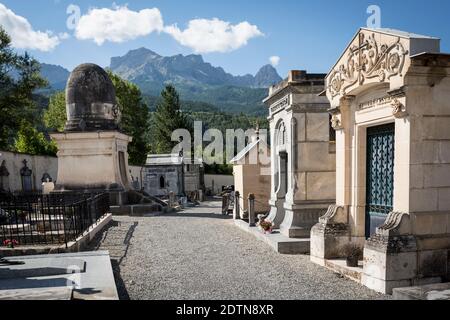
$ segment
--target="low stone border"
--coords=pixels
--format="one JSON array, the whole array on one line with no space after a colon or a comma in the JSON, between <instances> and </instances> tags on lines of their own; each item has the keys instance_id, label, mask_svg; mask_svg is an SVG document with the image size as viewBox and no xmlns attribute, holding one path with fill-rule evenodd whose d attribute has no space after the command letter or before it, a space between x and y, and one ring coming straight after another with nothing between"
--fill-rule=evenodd
<instances>
[{"instance_id":1,"label":"low stone border","mask_svg":"<svg viewBox=\"0 0 450 320\"><path fill-rule=\"evenodd\" d=\"M249 233L254 235L257 239L266 243L278 253L282 254L293 255L305 255L310 253L310 238L304 239L289 238L278 232L280 231L275 229L275 233L271 234L264 234L256 227L250 227L248 223L242 220L235 220L234 222L236 226L245 231Z\"/></svg>"},{"instance_id":2,"label":"low stone border","mask_svg":"<svg viewBox=\"0 0 450 320\"><path fill-rule=\"evenodd\" d=\"M47 246L28 246L13 248L0 248L0 256L4 257L36 255L49 254L70 253L79 252L85 249L89 243L95 236L98 233L109 224L112 220L112 214L110 213L102 217L97 223L93 225L81 236L74 241L67 243L67 249L65 244L61 245Z\"/></svg>"}]
</instances>

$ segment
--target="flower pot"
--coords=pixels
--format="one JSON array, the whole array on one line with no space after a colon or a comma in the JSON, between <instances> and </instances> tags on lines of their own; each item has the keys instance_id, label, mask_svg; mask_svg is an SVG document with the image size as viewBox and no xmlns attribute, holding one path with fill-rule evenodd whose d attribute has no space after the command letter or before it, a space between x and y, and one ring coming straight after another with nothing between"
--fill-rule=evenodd
<instances>
[{"instance_id":1,"label":"flower pot","mask_svg":"<svg viewBox=\"0 0 450 320\"><path fill-rule=\"evenodd\" d=\"M358 264L359 260L357 256L353 256L351 257L347 257L346 259L346 263L348 267L358 267Z\"/></svg>"}]
</instances>

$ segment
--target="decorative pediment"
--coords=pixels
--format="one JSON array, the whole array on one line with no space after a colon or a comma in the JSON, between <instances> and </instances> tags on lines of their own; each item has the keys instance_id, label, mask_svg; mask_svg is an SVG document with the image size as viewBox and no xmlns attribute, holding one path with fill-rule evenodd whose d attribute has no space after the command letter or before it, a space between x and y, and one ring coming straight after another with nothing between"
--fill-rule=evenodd
<instances>
[{"instance_id":1,"label":"decorative pediment","mask_svg":"<svg viewBox=\"0 0 450 320\"><path fill-rule=\"evenodd\" d=\"M400 37L377 37L375 32L361 31L348 48L337 65L331 72L327 78L327 92L330 97L333 98L339 95L343 96L348 93L349 88L356 85L363 85L370 79L376 79L380 82L385 82L390 80L394 76L398 75L402 76L406 57L409 52L404 46Z\"/></svg>"}]
</instances>

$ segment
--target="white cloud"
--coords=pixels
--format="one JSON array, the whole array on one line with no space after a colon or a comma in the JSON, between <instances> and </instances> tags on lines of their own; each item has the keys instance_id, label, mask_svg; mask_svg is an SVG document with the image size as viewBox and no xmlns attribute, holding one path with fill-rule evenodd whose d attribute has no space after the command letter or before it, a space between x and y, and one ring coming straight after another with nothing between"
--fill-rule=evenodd
<instances>
[{"instance_id":1,"label":"white cloud","mask_svg":"<svg viewBox=\"0 0 450 320\"><path fill-rule=\"evenodd\" d=\"M70 37L70 35L66 32L62 32L64 33L59 33L58 35L59 39L64 40L69 39Z\"/></svg>"},{"instance_id":2,"label":"white cloud","mask_svg":"<svg viewBox=\"0 0 450 320\"><path fill-rule=\"evenodd\" d=\"M188 26L185 30L180 30L177 25L168 26L164 28L164 31L171 35L179 43L192 49L197 53L223 52L227 52L235 50L247 44L250 39L259 36L263 36L263 33L259 30L257 26L251 24L246 21L233 25L228 22L216 18L212 19L196 19L189 21Z\"/></svg>"},{"instance_id":3,"label":"white cloud","mask_svg":"<svg viewBox=\"0 0 450 320\"><path fill-rule=\"evenodd\" d=\"M7 7L0 3L0 25L4 28L11 38L13 48L23 49L38 50L46 52L53 50L61 42L58 36L54 35L49 31L42 32L42 31L34 31L31 25L26 18L15 14L12 10L8 9Z\"/></svg>"},{"instance_id":4,"label":"white cloud","mask_svg":"<svg viewBox=\"0 0 450 320\"><path fill-rule=\"evenodd\" d=\"M163 30L163 19L159 9L155 8L151 9L144 9L137 12L130 10L125 6L117 6L112 9L105 8L97 9L92 9L85 15L81 16L75 30L75 35L77 39L84 40L92 40L100 46L107 41L120 43L140 37L148 35L155 31L159 32Z\"/></svg>"},{"instance_id":5,"label":"white cloud","mask_svg":"<svg viewBox=\"0 0 450 320\"><path fill-rule=\"evenodd\" d=\"M278 56L271 56L269 59L270 62L273 67L279 66L278 65L280 61L280 57Z\"/></svg>"}]
</instances>

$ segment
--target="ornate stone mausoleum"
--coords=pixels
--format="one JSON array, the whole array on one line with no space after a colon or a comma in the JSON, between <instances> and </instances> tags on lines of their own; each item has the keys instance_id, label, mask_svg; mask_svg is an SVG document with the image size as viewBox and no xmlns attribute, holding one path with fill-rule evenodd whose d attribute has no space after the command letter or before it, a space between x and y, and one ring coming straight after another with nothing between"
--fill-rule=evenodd
<instances>
[{"instance_id":1,"label":"ornate stone mausoleum","mask_svg":"<svg viewBox=\"0 0 450 320\"><path fill-rule=\"evenodd\" d=\"M56 133L51 135L58 145L58 175L55 191L108 191L112 194L122 194L130 189L130 182L127 147L132 138L120 131L118 125L120 114L116 99L114 87L107 73L99 66L92 64L81 64L71 74L66 89L66 101L67 121L64 133ZM119 197L118 202L122 202Z\"/></svg>"},{"instance_id":2,"label":"ornate stone mausoleum","mask_svg":"<svg viewBox=\"0 0 450 320\"><path fill-rule=\"evenodd\" d=\"M291 71L286 80L270 88L268 98L264 101L269 107L269 116L271 137L271 198L270 203L271 209L268 218L283 235L292 238L309 238L311 228L329 205L335 202L335 154L334 131L330 129L329 115L327 111L330 106L326 98L318 95L324 88L324 74L310 74L305 71Z\"/></svg>"},{"instance_id":3,"label":"ornate stone mausoleum","mask_svg":"<svg viewBox=\"0 0 450 320\"><path fill-rule=\"evenodd\" d=\"M366 286L380 292L391 293L393 288L437 282L449 279L450 273L450 55L440 53L440 39L387 29L362 29L357 33L326 78L326 94L331 104L332 124L336 131L336 202L312 229L311 250L312 260L323 265L334 259L344 258L342 248L349 243L355 243L364 249L362 267L357 278Z\"/></svg>"}]
</instances>

